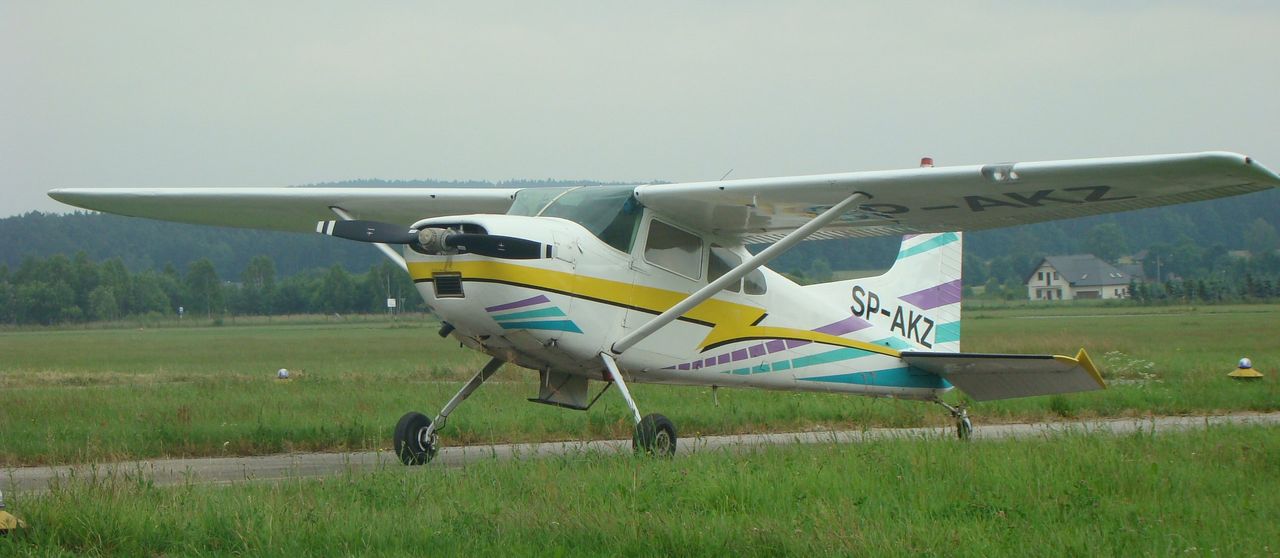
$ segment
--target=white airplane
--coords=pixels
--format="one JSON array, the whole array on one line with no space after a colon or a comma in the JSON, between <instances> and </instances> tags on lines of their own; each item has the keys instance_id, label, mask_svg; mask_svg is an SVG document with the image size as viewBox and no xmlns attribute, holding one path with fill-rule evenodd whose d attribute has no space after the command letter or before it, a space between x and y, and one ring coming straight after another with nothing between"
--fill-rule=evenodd
<instances>
[{"instance_id":1,"label":"white airplane","mask_svg":"<svg viewBox=\"0 0 1280 558\"><path fill-rule=\"evenodd\" d=\"M126 215L192 223L320 233L374 244L411 274L423 299L444 323L439 333L492 357L433 418L408 412L394 428L395 450L405 464L424 464L438 452L438 432L452 412L506 362L537 371L541 383L535 402L587 410L609 386L616 385L634 418L636 451L668 455L676 451L676 427L662 414L642 415L626 386L633 382L831 392L932 401L946 406L956 419L958 436L967 438L972 427L964 407L947 405L939 396L956 387L977 401L1103 389L1105 383L1083 348L1076 356L961 354L961 232L1202 200L1259 191L1280 185L1280 177L1248 157L1231 153L1205 153L934 168L926 158L918 169L675 184L522 189L252 188L124 189L58 189L48 195L73 206ZM894 266L882 276L801 287L763 264L803 240L905 234ZM773 243L753 256L745 245ZM593 398L589 389L592 380L605 384Z\"/></svg>"}]
</instances>

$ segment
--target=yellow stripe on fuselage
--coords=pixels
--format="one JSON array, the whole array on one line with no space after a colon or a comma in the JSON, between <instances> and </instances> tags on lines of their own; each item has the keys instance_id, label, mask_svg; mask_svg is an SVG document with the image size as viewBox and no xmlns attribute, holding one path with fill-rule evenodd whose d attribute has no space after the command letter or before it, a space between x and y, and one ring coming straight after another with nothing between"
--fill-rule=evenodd
<instances>
[{"instance_id":1,"label":"yellow stripe on fuselage","mask_svg":"<svg viewBox=\"0 0 1280 558\"><path fill-rule=\"evenodd\" d=\"M616 305L636 308L657 315L688 297L685 293L605 279L490 260L458 260L451 259L445 261L408 263L410 275L416 280L430 280L435 272L459 272L464 280L477 280L498 282L564 293L581 298L593 299ZM818 332L791 328L753 325L765 315L765 309L719 300L713 298L700 304L683 315L685 319L713 325L707 336L698 346L699 350L740 340L757 339L791 339L859 349L895 357L899 357L899 351L873 344Z\"/></svg>"}]
</instances>

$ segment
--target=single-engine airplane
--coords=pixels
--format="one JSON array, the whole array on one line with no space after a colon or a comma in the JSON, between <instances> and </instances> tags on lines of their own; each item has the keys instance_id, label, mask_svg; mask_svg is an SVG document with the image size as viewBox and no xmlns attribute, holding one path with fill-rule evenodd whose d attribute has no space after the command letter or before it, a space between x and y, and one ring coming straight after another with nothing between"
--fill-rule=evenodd
<instances>
[{"instance_id":1,"label":"single-engine airplane","mask_svg":"<svg viewBox=\"0 0 1280 558\"><path fill-rule=\"evenodd\" d=\"M58 189L48 195L69 205L125 215L191 223L319 233L374 244L411 275L423 299L444 323L439 333L492 357L432 419L415 411L404 415L394 429L395 452L405 464L424 464L438 452L438 433L452 412L506 362L538 372L541 386L532 401L577 410L588 410L607 388L616 385L635 422L636 451L671 455L677 444L675 424L660 414L642 415L626 385L635 382L829 392L932 401L948 407L963 439L973 429L964 407L945 404L939 396L955 387L977 401L1103 389L1105 383L1083 348L1074 356L961 353L961 232L1232 196L1280 186L1280 177L1248 157L1230 152L935 167L927 157L917 169L673 184L552 188L284 188ZM804 240L903 234L896 262L883 276L800 286L763 264ZM772 243L753 256L746 245ZM593 398L589 388L593 380L604 385Z\"/></svg>"}]
</instances>

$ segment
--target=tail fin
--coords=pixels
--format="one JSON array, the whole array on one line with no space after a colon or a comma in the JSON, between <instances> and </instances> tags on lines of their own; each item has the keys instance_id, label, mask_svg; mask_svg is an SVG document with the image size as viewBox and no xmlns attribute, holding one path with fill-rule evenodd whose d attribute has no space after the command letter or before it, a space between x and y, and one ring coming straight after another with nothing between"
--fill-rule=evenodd
<instances>
[{"instance_id":1,"label":"tail fin","mask_svg":"<svg viewBox=\"0 0 1280 558\"><path fill-rule=\"evenodd\" d=\"M895 262L887 272L879 276L813 285L805 287L830 300L850 301L850 308L853 314L890 330L893 336L889 341L895 348L931 351L958 352L960 348L962 249L962 232L905 235Z\"/></svg>"}]
</instances>

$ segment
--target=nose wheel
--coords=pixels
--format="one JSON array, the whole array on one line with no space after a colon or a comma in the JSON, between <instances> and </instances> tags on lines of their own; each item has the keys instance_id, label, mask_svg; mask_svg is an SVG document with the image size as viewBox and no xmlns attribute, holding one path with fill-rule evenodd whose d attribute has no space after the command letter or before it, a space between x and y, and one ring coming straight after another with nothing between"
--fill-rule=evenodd
<instances>
[{"instance_id":1,"label":"nose wheel","mask_svg":"<svg viewBox=\"0 0 1280 558\"><path fill-rule=\"evenodd\" d=\"M495 357L467 382L442 409L434 421L421 413L411 412L404 415L397 424L393 434L394 450L398 458L406 465L422 465L433 459L438 451L439 445L437 432L442 428L451 412L477 389L502 366L503 361Z\"/></svg>"}]
</instances>

